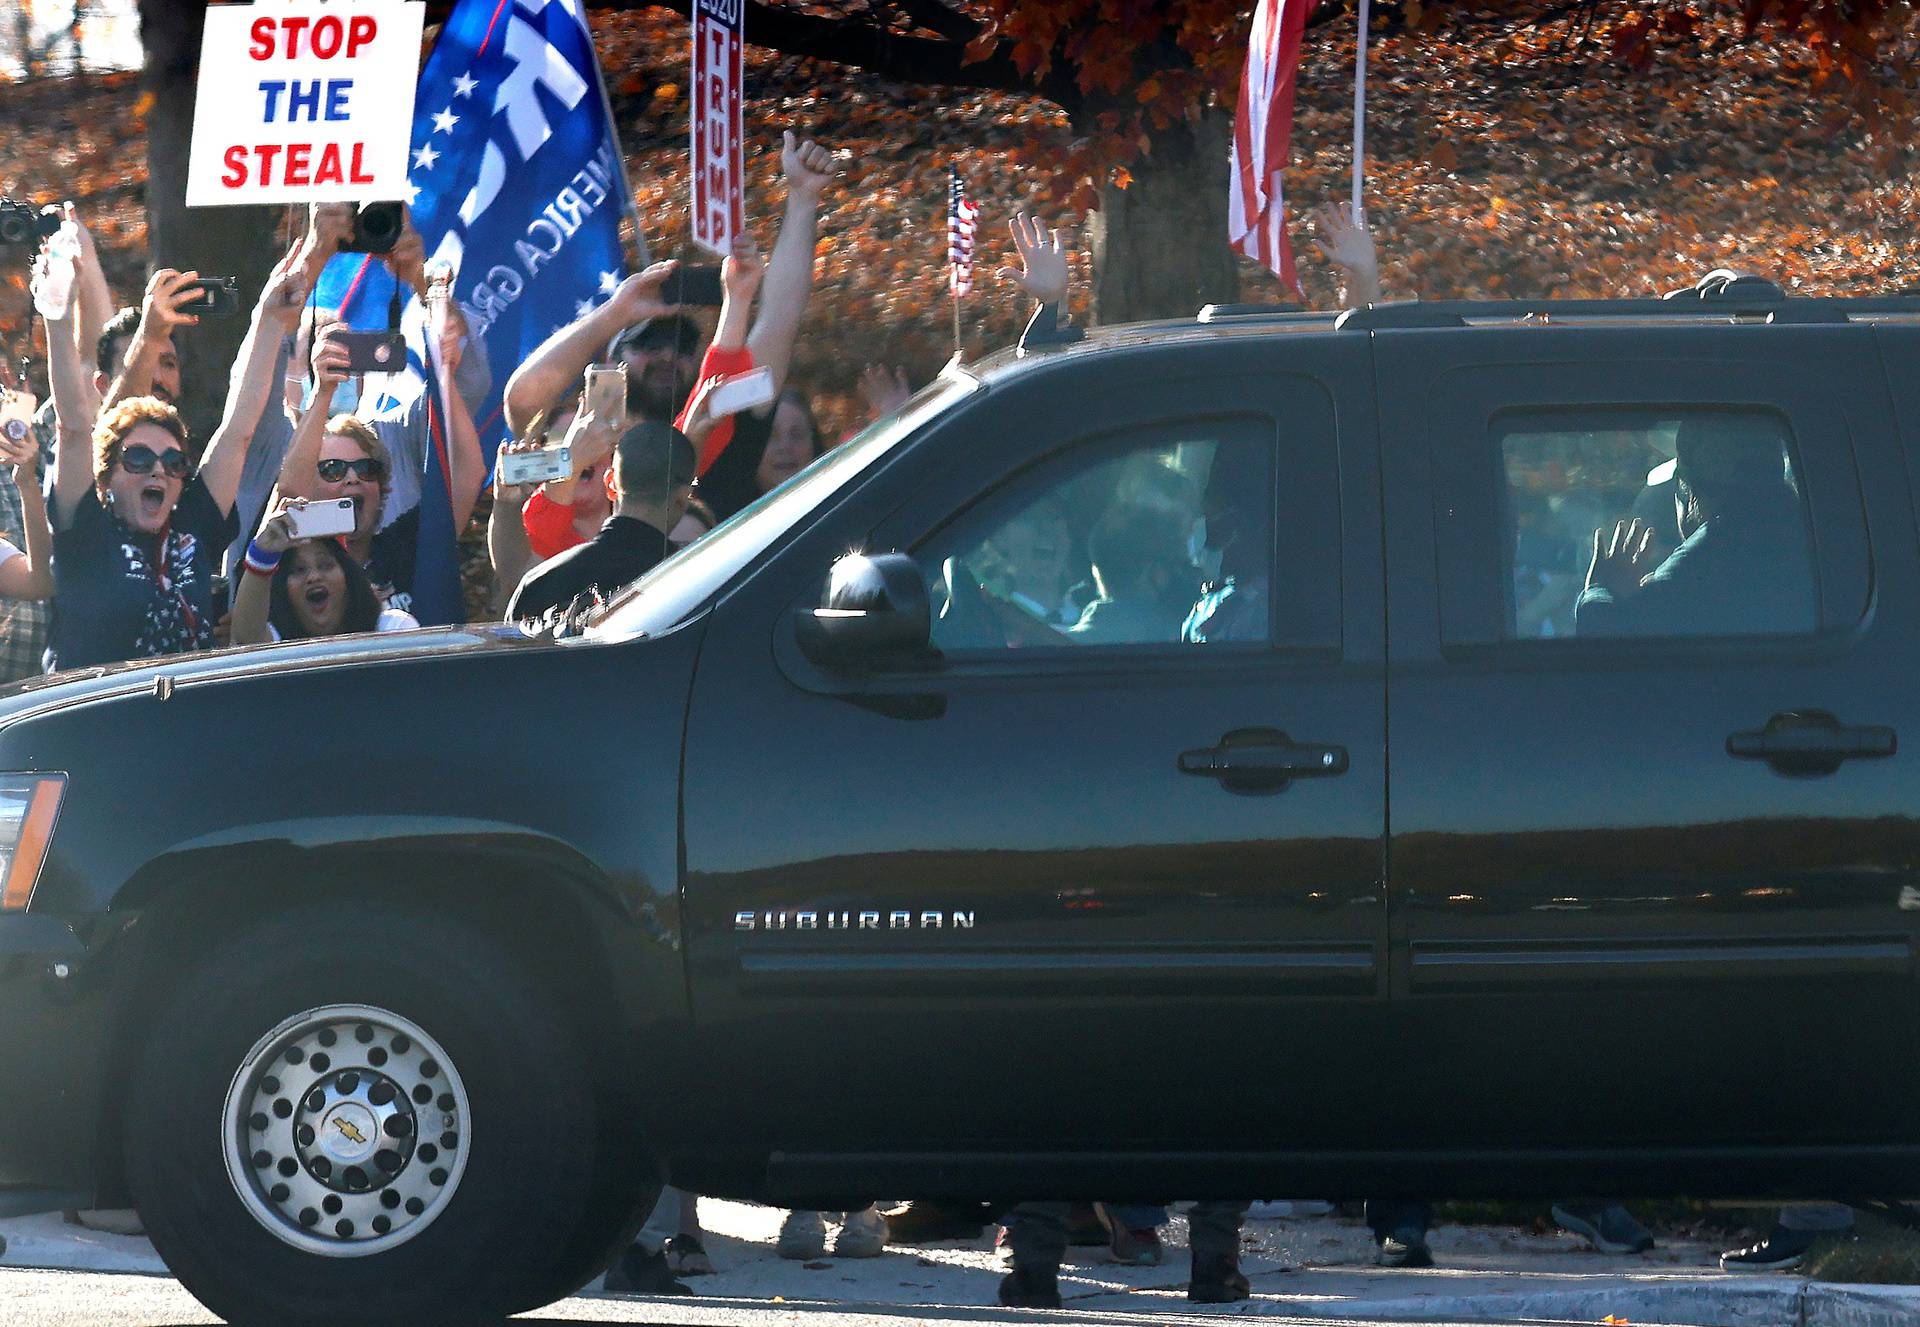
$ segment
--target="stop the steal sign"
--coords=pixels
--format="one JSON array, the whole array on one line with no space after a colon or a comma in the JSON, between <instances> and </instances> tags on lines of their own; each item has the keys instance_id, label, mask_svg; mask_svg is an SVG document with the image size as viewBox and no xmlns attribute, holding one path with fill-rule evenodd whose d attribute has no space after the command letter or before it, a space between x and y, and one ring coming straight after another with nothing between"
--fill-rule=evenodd
<instances>
[{"instance_id":1,"label":"stop the steal sign","mask_svg":"<svg viewBox=\"0 0 1920 1327\"><path fill-rule=\"evenodd\" d=\"M411 0L265 0L258 4L208 6L199 71L186 194L189 207L270 203L404 199L425 5Z\"/></svg>"}]
</instances>

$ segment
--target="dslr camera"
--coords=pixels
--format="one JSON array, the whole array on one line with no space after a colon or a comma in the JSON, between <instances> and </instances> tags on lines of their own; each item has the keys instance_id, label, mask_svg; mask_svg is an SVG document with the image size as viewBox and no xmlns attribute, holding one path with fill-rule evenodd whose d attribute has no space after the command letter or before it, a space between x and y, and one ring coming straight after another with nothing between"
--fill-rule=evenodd
<instances>
[{"instance_id":1,"label":"dslr camera","mask_svg":"<svg viewBox=\"0 0 1920 1327\"><path fill-rule=\"evenodd\" d=\"M58 215L44 212L36 205L0 196L0 246L15 247L35 247L58 231L62 221Z\"/></svg>"},{"instance_id":2,"label":"dslr camera","mask_svg":"<svg viewBox=\"0 0 1920 1327\"><path fill-rule=\"evenodd\" d=\"M403 232L405 225L404 205L398 201L364 202L357 209L351 234L341 246L341 251L383 255L390 252Z\"/></svg>"}]
</instances>

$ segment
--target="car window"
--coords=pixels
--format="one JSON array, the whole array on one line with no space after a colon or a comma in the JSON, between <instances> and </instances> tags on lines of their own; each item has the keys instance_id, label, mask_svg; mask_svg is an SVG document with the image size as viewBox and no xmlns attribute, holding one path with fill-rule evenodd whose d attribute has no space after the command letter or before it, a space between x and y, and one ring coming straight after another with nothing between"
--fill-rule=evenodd
<instances>
[{"instance_id":1,"label":"car window","mask_svg":"<svg viewBox=\"0 0 1920 1327\"><path fill-rule=\"evenodd\" d=\"M932 643L945 652L1263 644L1272 640L1271 571L1273 563L1273 424L1247 416L1160 426L1072 445L996 487L914 550L928 577L935 615Z\"/></svg>"},{"instance_id":2,"label":"car window","mask_svg":"<svg viewBox=\"0 0 1920 1327\"><path fill-rule=\"evenodd\" d=\"M1810 633L1817 628L1819 609L1811 528L1790 425L1782 414L1760 409L1667 406L1658 408L1506 413L1494 419L1506 564L1506 630L1509 638L1731 636Z\"/></svg>"}]
</instances>

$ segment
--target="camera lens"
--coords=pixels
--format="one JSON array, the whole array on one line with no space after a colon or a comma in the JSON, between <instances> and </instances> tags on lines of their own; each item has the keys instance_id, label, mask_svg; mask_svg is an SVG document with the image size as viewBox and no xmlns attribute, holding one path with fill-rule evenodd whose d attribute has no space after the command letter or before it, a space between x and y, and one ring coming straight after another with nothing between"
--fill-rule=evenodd
<instances>
[{"instance_id":1,"label":"camera lens","mask_svg":"<svg viewBox=\"0 0 1920 1327\"><path fill-rule=\"evenodd\" d=\"M402 204L396 201L363 203L356 214L352 247L357 251L378 254L388 253L400 237L404 227L404 213Z\"/></svg>"}]
</instances>

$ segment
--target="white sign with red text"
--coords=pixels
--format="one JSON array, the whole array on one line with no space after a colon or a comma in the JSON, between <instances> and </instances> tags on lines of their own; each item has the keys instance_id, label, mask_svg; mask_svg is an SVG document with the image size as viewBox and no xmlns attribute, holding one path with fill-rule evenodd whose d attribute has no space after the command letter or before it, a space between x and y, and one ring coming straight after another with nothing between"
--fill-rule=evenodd
<instances>
[{"instance_id":1,"label":"white sign with red text","mask_svg":"<svg viewBox=\"0 0 1920 1327\"><path fill-rule=\"evenodd\" d=\"M272 0L254 5L209 5L200 62L185 202L190 207L253 204L407 199L409 154L425 5L415 0Z\"/></svg>"},{"instance_id":2,"label":"white sign with red text","mask_svg":"<svg viewBox=\"0 0 1920 1327\"><path fill-rule=\"evenodd\" d=\"M692 237L695 243L715 255L726 256L735 235L744 231L744 184L741 105L743 0L694 0L692 29L693 39L692 66L693 101L691 117Z\"/></svg>"}]
</instances>

